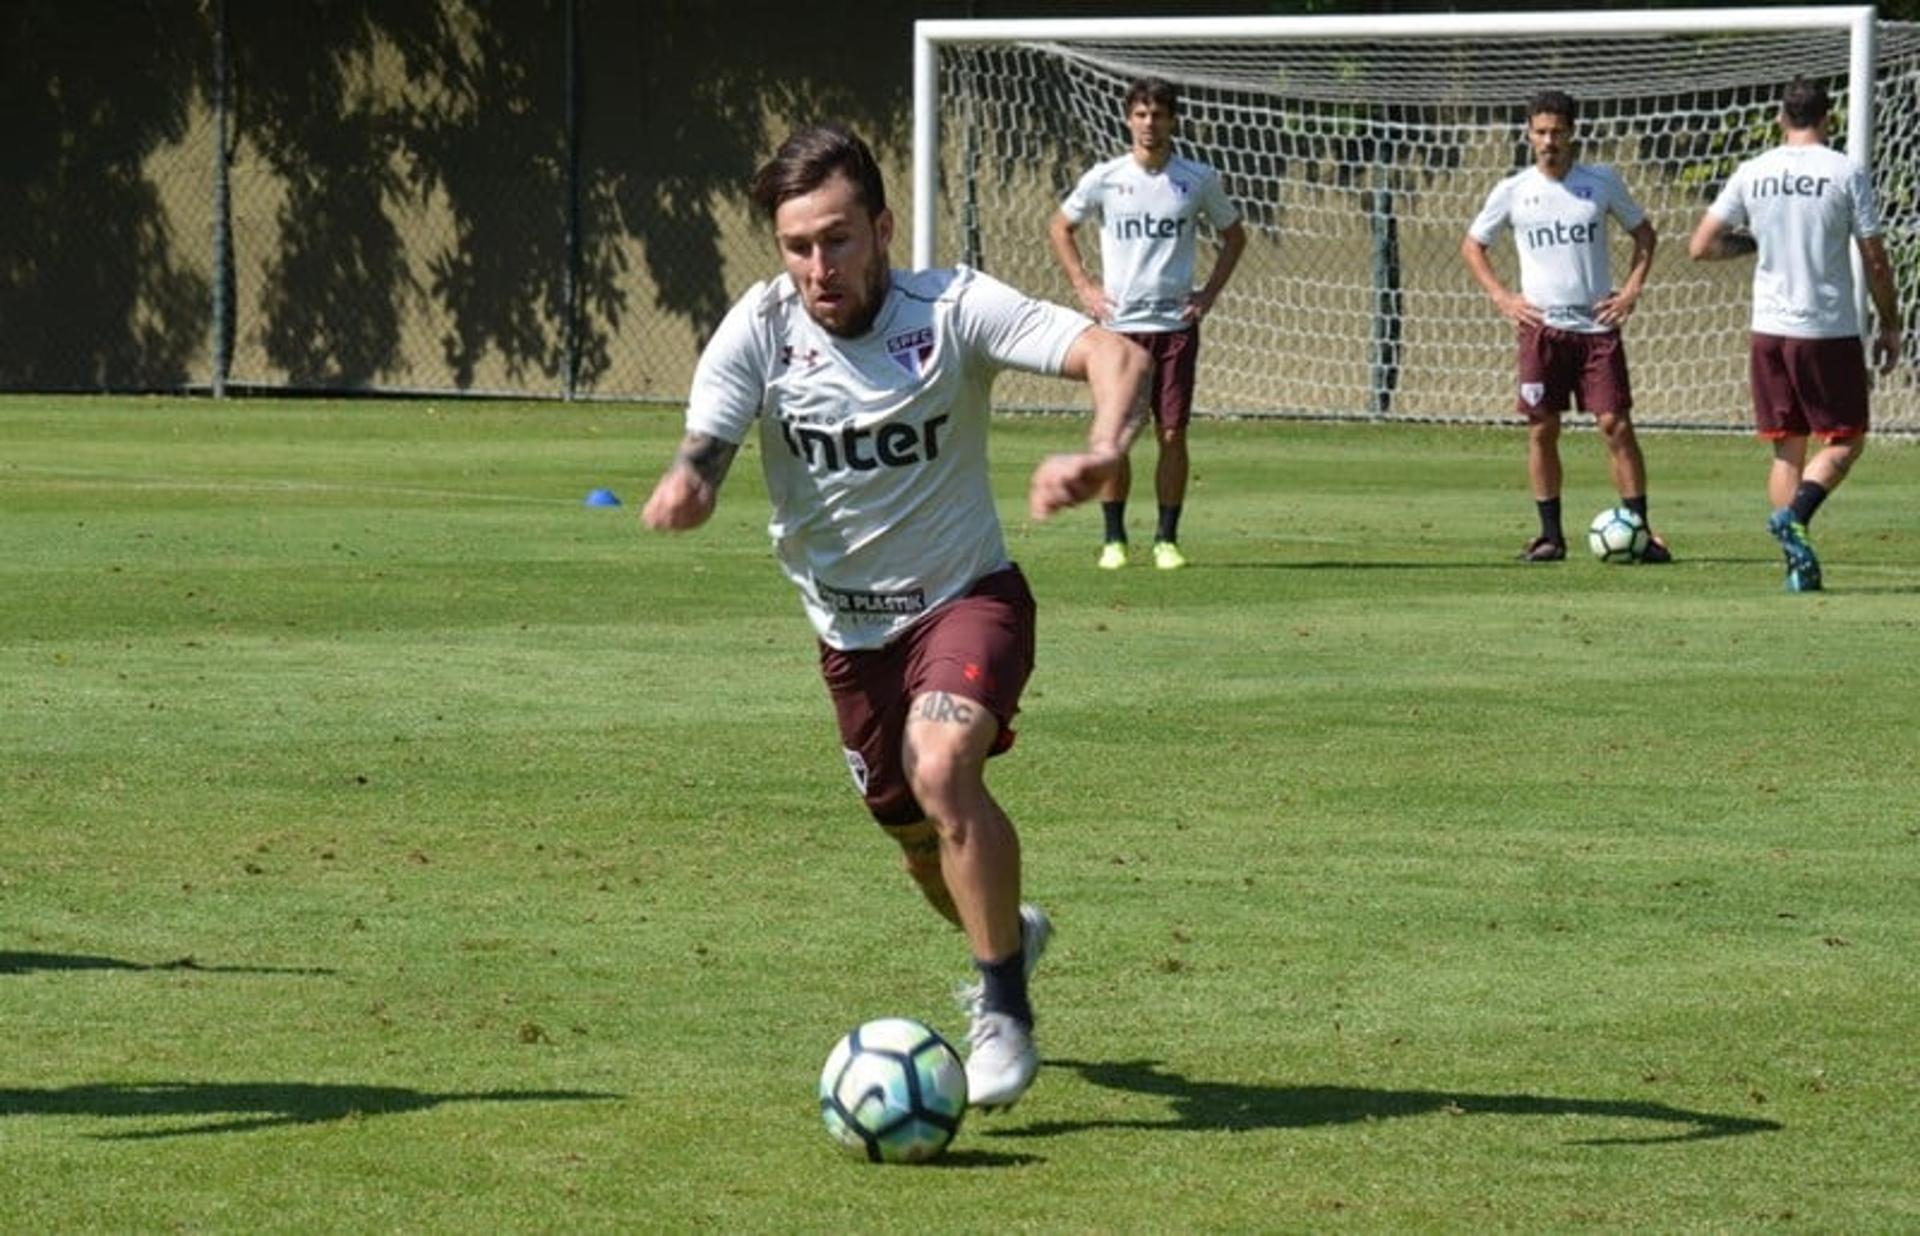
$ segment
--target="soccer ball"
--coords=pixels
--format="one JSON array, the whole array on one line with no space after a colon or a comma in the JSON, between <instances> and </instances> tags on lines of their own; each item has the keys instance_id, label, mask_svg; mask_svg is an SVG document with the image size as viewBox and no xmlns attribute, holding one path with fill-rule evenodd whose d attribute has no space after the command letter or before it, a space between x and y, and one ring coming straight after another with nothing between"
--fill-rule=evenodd
<instances>
[{"instance_id":1,"label":"soccer ball","mask_svg":"<svg viewBox=\"0 0 1920 1236\"><path fill-rule=\"evenodd\" d=\"M1596 558L1609 563L1639 562L1647 547L1650 536L1645 520L1633 510L1623 507L1605 509L1594 517L1588 529L1588 545Z\"/></svg>"},{"instance_id":2,"label":"soccer ball","mask_svg":"<svg viewBox=\"0 0 1920 1236\"><path fill-rule=\"evenodd\" d=\"M876 1162L903 1163L925 1162L941 1154L957 1133L966 1109L967 1085L962 1060L944 1038L923 1023L908 1018L885 1018L861 1023L836 1044L826 1061L819 1084L820 1110L829 1135L849 1153Z\"/></svg>"}]
</instances>

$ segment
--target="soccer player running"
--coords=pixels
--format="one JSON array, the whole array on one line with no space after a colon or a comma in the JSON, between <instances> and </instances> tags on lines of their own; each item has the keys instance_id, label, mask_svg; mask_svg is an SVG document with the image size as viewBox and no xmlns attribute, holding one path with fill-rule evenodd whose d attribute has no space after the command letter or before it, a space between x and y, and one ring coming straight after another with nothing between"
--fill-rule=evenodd
<instances>
[{"instance_id":1,"label":"soccer player running","mask_svg":"<svg viewBox=\"0 0 1920 1236\"><path fill-rule=\"evenodd\" d=\"M1645 463L1631 419L1630 378L1620 330L1641 297L1657 245L1654 226L1611 167L1575 162L1576 101L1552 89L1529 98L1527 135L1535 163L1495 185L1461 243L1462 260L1501 314L1516 324L1518 339L1518 412L1528 420L1528 468L1540 531L1520 552L1523 562L1557 561L1567 556L1561 506L1563 472L1559 447L1562 414L1573 404L1593 415L1608 450L1612 477L1623 505L1648 520ZM1520 292L1507 289L1489 263L1488 247L1511 226L1519 259ZM1607 220L1611 215L1634 241L1629 271L1622 287L1612 289ZM1663 537L1650 535L1640 562L1670 563L1671 553Z\"/></svg>"},{"instance_id":2,"label":"soccer player running","mask_svg":"<svg viewBox=\"0 0 1920 1236\"><path fill-rule=\"evenodd\" d=\"M1050 246L1089 315L1144 345L1155 363L1151 399L1158 449L1155 482L1159 516L1151 554L1156 568L1172 570L1188 565L1177 541L1190 470L1187 436L1195 385L1201 323L1233 273L1247 242L1245 230L1214 169L1174 153L1173 138L1179 107L1174 86L1151 77L1132 82L1124 101L1130 152L1091 168L1049 221ZM1118 570L1128 562L1125 510L1131 486L1131 466L1124 458L1119 472L1101 491L1105 541L1097 565ZM1096 210L1101 214L1101 281L1093 280L1083 262L1075 235L1078 226ZM1202 218L1217 232L1219 248L1205 285L1194 291L1197 223Z\"/></svg>"},{"instance_id":3,"label":"soccer player running","mask_svg":"<svg viewBox=\"0 0 1920 1236\"><path fill-rule=\"evenodd\" d=\"M1785 90L1779 119L1784 143L1740 165L1701 219L1688 245L1691 258L1708 261L1759 253L1754 275L1749 361L1753 413L1758 434L1773 444L1767 491L1773 510L1766 527L1784 551L1788 591L1815 591L1822 587L1821 566L1806 533L1814 514L1846 477L1863 450L1869 426L1869 397L1849 239L1857 245L1878 321L1873 353L1882 373L1892 370L1901 354L1903 324L1870 178L1865 168L1827 146L1830 103L1822 85L1797 77ZM1809 463L1807 453L1809 435L1819 435L1824 445Z\"/></svg>"},{"instance_id":4,"label":"soccer player running","mask_svg":"<svg viewBox=\"0 0 1920 1236\"><path fill-rule=\"evenodd\" d=\"M752 286L729 311L700 357L689 396L684 441L643 508L647 528L679 532L706 523L739 445L756 420L776 554L818 636L821 669L836 713L848 767L869 811L902 848L905 868L935 910L963 930L981 980L972 993L967 1085L973 1106L1007 1106L1027 1090L1038 1067L1027 978L1051 931L1045 914L1021 901L1021 850L1012 822L985 786L985 760L1012 745L1011 723L1034 660L1035 604L1023 576L1008 557L988 480L987 433L991 380L1003 367L1066 376L1090 385L1093 413L1087 451L1044 458L1030 478L1029 510L1038 519L1088 499L1114 475L1143 417L1149 363L1143 351L1072 310L1038 301L966 267L908 273L888 265L893 225L879 168L861 139L836 126L798 129L755 176L750 196L770 220L785 274Z\"/></svg>"}]
</instances>

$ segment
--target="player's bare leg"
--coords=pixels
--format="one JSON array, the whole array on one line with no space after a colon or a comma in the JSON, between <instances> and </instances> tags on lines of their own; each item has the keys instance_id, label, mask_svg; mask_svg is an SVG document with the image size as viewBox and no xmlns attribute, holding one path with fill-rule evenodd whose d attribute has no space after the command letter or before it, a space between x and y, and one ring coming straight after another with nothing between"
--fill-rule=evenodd
<instances>
[{"instance_id":1,"label":"player's bare leg","mask_svg":"<svg viewBox=\"0 0 1920 1236\"><path fill-rule=\"evenodd\" d=\"M1646 494L1646 472L1644 458L1631 420L1625 414L1601 413L1596 416L1596 421L1607 447L1612 477L1616 490L1623 499L1640 497Z\"/></svg>"},{"instance_id":2,"label":"player's bare leg","mask_svg":"<svg viewBox=\"0 0 1920 1236\"><path fill-rule=\"evenodd\" d=\"M1790 592L1820 591L1824 585L1819 561L1809 539L1807 525L1828 495L1843 482L1864 449L1864 436L1831 440L1809 461L1806 457L1809 442L1803 434L1776 439L1768 480L1768 495L1774 508L1767 527L1781 547L1787 566L1786 585Z\"/></svg>"},{"instance_id":3,"label":"player's bare leg","mask_svg":"<svg viewBox=\"0 0 1920 1236\"><path fill-rule=\"evenodd\" d=\"M930 821L887 830L902 849L903 866L934 910L957 928L963 926L960 914L947 887L942 867L942 848L938 831Z\"/></svg>"},{"instance_id":4,"label":"player's bare leg","mask_svg":"<svg viewBox=\"0 0 1920 1236\"><path fill-rule=\"evenodd\" d=\"M1773 439L1772 444L1773 452L1768 479L1768 494L1770 506L1776 510L1788 507L1805 470L1808 439L1803 435L1791 435Z\"/></svg>"},{"instance_id":5,"label":"player's bare leg","mask_svg":"<svg viewBox=\"0 0 1920 1236\"><path fill-rule=\"evenodd\" d=\"M1649 563L1665 563L1673 560L1665 539L1653 533L1647 507L1647 484L1644 457L1629 415L1622 413L1598 413L1596 422L1607 447L1612 478L1623 505L1637 513L1649 524L1649 543L1640 560Z\"/></svg>"},{"instance_id":6,"label":"player's bare leg","mask_svg":"<svg viewBox=\"0 0 1920 1236\"><path fill-rule=\"evenodd\" d=\"M1527 460L1530 488L1541 514L1541 531L1523 549L1520 555L1522 561L1544 562L1565 559L1565 536L1560 524L1559 502L1563 478L1559 444L1561 424L1559 414L1543 414L1529 419Z\"/></svg>"},{"instance_id":7,"label":"player's bare leg","mask_svg":"<svg viewBox=\"0 0 1920 1236\"><path fill-rule=\"evenodd\" d=\"M983 981L983 1000L974 1015L968 1069L970 1102L977 1106L1005 1106L1016 1100L1030 1085L1039 1063L1031 1038L1033 1015L1026 991L1020 907L1020 848L1012 823L985 787L984 764L998 732L998 721L978 702L944 692L929 692L913 701L905 733L905 765L910 785L938 835L942 875Z\"/></svg>"},{"instance_id":8,"label":"player's bare leg","mask_svg":"<svg viewBox=\"0 0 1920 1236\"><path fill-rule=\"evenodd\" d=\"M1126 567L1128 560L1124 521L1125 505L1130 492L1131 480L1130 458L1123 454L1117 472L1097 491L1105 525L1102 550L1097 566L1105 570L1116 570Z\"/></svg>"},{"instance_id":9,"label":"player's bare leg","mask_svg":"<svg viewBox=\"0 0 1920 1236\"><path fill-rule=\"evenodd\" d=\"M989 961L1009 956L1019 949L1020 853L1014 827L984 785L985 760L999 729L995 717L976 701L942 692L931 692L913 701L905 733L905 765L910 785L937 835L944 883L976 958Z\"/></svg>"},{"instance_id":10,"label":"player's bare leg","mask_svg":"<svg viewBox=\"0 0 1920 1236\"><path fill-rule=\"evenodd\" d=\"M1180 569L1188 564L1178 545L1178 522L1189 480L1190 464L1185 427L1159 426L1156 431L1158 451L1156 470L1156 495L1159 506L1159 523L1153 548L1155 567L1164 570Z\"/></svg>"}]
</instances>

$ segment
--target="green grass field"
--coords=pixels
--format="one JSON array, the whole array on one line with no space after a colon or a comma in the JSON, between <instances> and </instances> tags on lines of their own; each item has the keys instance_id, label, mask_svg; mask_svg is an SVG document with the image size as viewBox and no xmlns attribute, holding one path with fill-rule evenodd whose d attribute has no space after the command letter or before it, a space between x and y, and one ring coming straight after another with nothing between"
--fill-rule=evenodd
<instances>
[{"instance_id":1,"label":"green grass field","mask_svg":"<svg viewBox=\"0 0 1920 1236\"><path fill-rule=\"evenodd\" d=\"M1042 600L1041 654L1016 749L992 775L1026 842L1028 893L1051 909L1060 934L1035 986L1047 1067L1019 1108L970 1122L940 1165L881 1169L842 1158L820 1131L813 1089L826 1050L856 1020L903 1013L961 1033L949 986L968 977L962 943L926 912L847 784L805 621L770 561L756 459L740 462L713 525L684 539L644 535L636 509L680 433L672 410L504 405L33 399L0 404L0 1230L303 1231L1910 1231L1920 1228L1920 1061L1913 1002L1920 985L1920 454L1879 445L1815 524L1830 591L1788 596L1764 523L1761 446L1730 437L1649 437L1655 519L1682 561L1662 569L1511 562L1531 523L1517 431L1234 423L1199 427L1184 574L1094 572L1097 514L1026 521L1025 472L1083 432L1071 419L1007 419L994 430L1009 541ZM1598 441L1568 436L1570 518L1609 504ZM583 507L594 486L618 490L624 509Z\"/></svg>"}]
</instances>

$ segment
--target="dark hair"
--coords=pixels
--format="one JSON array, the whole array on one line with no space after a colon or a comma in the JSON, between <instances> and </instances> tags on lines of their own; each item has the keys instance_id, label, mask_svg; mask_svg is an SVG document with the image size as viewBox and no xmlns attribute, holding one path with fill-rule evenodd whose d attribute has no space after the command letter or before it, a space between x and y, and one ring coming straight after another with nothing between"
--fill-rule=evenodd
<instances>
[{"instance_id":1,"label":"dark hair","mask_svg":"<svg viewBox=\"0 0 1920 1236\"><path fill-rule=\"evenodd\" d=\"M1154 77L1145 77L1133 80L1125 96L1124 107L1129 113L1137 106L1143 103L1162 106L1172 115L1179 115L1179 102L1177 88L1166 80Z\"/></svg>"},{"instance_id":2,"label":"dark hair","mask_svg":"<svg viewBox=\"0 0 1920 1236\"><path fill-rule=\"evenodd\" d=\"M1781 109L1789 126L1798 129L1815 128L1827 118L1831 106L1829 96L1822 84L1797 75L1787 87L1782 98Z\"/></svg>"},{"instance_id":3,"label":"dark hair","mask_svg":"<svg viewBox=\"0 0 1920 1236\"><path fill-rule=\"evenodd\" d=\"M851 131L836 125L818 125L797 129L779 146L772 159L759 169L749 186L752 202L771 220L784 201L813 192L835 173L843 173L855 188L857 197L873 217L886 209L884 179L870 147Z\"/></svg>"},{"instance_id":4,"label":"dark hair","mask_svg":"<svg viewBox=\"0 0 1920 1236\"><path fill-rule=\"evenodd\" d=\"M1535 116L1545 113L1563 117L1571 127L1578 119L1578 104L1572 96L1560 90L1542 90L1531 95L1527 102L1527 117L1529 121Z\"/></svg>"}]
</instances>

